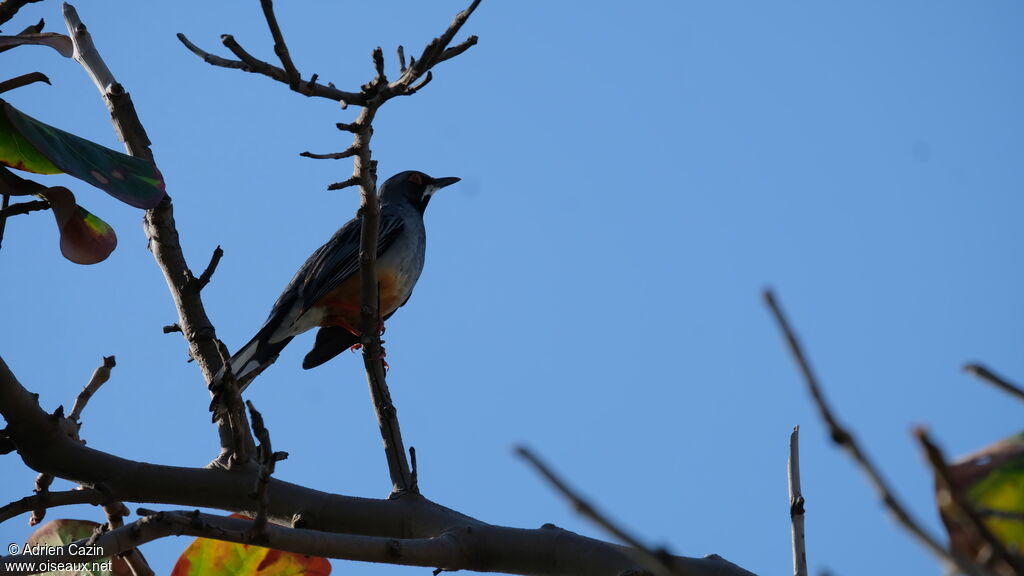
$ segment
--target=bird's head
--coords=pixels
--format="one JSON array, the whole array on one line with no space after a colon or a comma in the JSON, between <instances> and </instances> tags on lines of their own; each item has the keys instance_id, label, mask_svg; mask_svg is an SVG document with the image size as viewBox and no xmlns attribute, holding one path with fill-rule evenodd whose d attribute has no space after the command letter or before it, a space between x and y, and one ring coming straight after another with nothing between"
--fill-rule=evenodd
<instances>
[{"instance_id":1,"label":"bird's head","mask_svg":"<svg viewBox=\"0 0 1024 576\"><path fill-rule=\"evenodd\" d=\"M460 178L455 177L433 178L419 171L405 171L388 178L380 187L379 196L382 203L389 202L404 201L410 203L422 213L425 209L433 194L439 189L458 182Z\"/></svg>"}]
</instances>

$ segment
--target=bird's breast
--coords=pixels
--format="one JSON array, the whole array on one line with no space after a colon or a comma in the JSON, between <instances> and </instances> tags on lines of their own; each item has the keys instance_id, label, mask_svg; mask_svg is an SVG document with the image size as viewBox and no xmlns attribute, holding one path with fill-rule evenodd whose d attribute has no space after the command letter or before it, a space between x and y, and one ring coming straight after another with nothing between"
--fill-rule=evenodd
<instances>
[{"instance_id":1,"label":"bird's breast","mask_svg":"<svg viewBox=\"0 0 1024 576\"><path fill-rule=\"evenodd\" d=\"M396 239L386 252L378 256L376 268L379 291L379 306L381 317L389 316L408 299L421 273L424 261L425 243L422 237L417 238L415 233L411 234L406 233ZM318 305L325 311L321 321L322 326L340 325L355 332L360 323L361 285L361 272L357 272L324 297Z\"/></svg>"}]
</instances>

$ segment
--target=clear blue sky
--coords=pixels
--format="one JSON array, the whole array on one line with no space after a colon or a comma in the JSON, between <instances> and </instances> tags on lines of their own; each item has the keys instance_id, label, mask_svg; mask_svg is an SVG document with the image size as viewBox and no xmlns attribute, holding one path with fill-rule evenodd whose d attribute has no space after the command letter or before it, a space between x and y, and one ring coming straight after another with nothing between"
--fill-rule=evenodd
<instances>
[{"instance_id":1,"label":"clear blue sky","mask_svg":"<svg viewBox=\"0 0 1024 576\"><path fill-rule=\"evenodd\" d=\"M1020 406L959 372L964 361L979 360L1023 380L1024 275L1014 254L1024 244L1023 8L1018 2L485 2L463 30L482 37L478 47L438 68L432 84L415 97L392 101L379 113L373 147L383 177L408 168L464 179L430 203L427 267L408 306L395 315L386 334L391 386L407 442L418 449L423 492L433 500L489 522L526 527L549 523L596 536L510 449L522 441L537 450L603 508L648 540L689 556L716 553L763 575L790 570L786 463L788 431L801 424L811 572L935 574L941 569L890 521L859 474L829 442L758 293L768 284L777 288L836 407L920 518L937 531L929 474L908 431L926 423L951 455L964 454L1019 430ZM341 151L350 141L333 126L357 112L297 95L266 78L207 66L177 43L176 31L223 55L218 34L231 33L258 57L274 58L258 1L219 2L80 2L78 7L112 70L132 94L168 183L188 259L200 271L218 243L226 254L204 298L219 335L234 349L249 339L300 262L356 211L356 192L324 190L351 173L350 161L312 161L297 153ZM84 268L61 259L51 215L38 213L10 220L0 254L3 358L48 409L69 404L103 355L118 355L114 377L88 407L82 432L90 446L130 458L199 467L216 454L207 392L180 336L160 333L176 316L162 278L145 246L140 212L76 182L78 201L115 226L121 245L106 263ZM298 338L248 393L267 418L276 448L292 455L278 466L279 478L350 495L384 497L390 487L359 358L349 354L309 373L298 367L313 338ZM371 48L384 46L390 71L399 42L416 54L465 4L438 2L279 2L278 14L299 69L351 89L372 78ZM16 107L70 131L117 148L103 103L78 65L38 46L1 54L6 77L38 69L54 80L6 95ZM7 455L0 480L0 501L30 494L33 476ZM25 8L7 33L45 16L50 31L62 29L58 2L51 0ZM144 548L158 573L167 573L187 539L172 539ZM337 565L336 570L364 574L423 574L422 569ZM0 541L21 541L28 533L22 518L0 526ZM72 514L99 520L100 512L86 508Z\"/></svg>"}]
</instances>

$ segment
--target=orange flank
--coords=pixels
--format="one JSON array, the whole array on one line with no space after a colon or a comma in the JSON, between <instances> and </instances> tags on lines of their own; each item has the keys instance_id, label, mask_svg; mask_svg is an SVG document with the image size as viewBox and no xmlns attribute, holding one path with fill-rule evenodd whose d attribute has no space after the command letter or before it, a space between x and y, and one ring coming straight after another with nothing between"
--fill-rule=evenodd
<instances>
[{"instance_id":1,"label":"orange flank","mask_svg":"<svg viewBox=\"0 0 1024 576\"><path fill-rule=\"evenodd\" d=\"M360 321L361 283L361 274L358 272L322 298L315 307L324 310L324 315L320 326L340 326L359 336L358 328ZM384 317L394 312L404 301L406 294L402 294L400 288L401 284L396 274L389 270L378 270L378 276L380 315Z\"/></svg>"}]
</instances>

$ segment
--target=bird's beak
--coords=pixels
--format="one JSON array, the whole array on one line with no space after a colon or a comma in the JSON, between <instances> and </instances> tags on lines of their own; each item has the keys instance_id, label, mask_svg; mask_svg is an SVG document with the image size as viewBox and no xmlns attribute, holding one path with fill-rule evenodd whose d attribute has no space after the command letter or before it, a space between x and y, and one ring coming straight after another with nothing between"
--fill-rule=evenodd
<instances>
[{"instance_id":1,"label":"bird's beak","mask_svg":"<svg viewBox=\"0 0 1024 576\"><path fill-rule=\"evenodd\" d=\"M445 177L443 178L434 178L430 183L430 185L438 189L454 184L460 181L461 179L457 177Z\"/></svg>"},{"instance_id":2,"label":"bird's beak","mask_svg":"<svg viewBox=\"0 0 1024 576\"><path fill-rule=\"evenodd\" d=\"M430 179L425 188L423 195L423 201L427 202L437 190L460 181L460 178L456 177L445 177L443 178L434 178Z\"/></svg>"}]
</instances>

